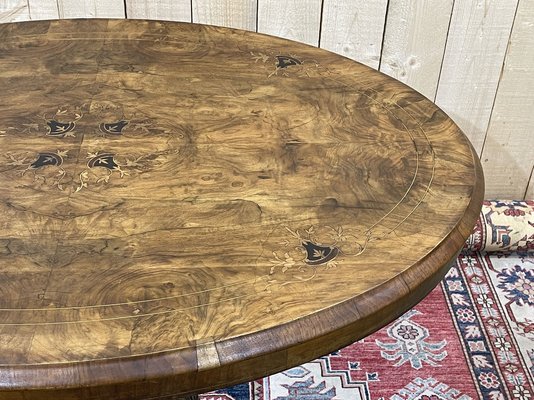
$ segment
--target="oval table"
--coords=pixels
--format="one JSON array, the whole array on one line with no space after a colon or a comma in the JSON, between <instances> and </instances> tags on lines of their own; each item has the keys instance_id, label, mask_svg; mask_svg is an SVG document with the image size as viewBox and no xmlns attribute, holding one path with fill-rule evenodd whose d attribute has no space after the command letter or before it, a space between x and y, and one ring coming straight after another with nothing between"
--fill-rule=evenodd
<instances>
[{"instance_id":1,"label":"oval table","mask_svg":"<svg viewBox=\"0 0 534 400\"><path fill-rule=\"evenodd\" d=\"M1 25L0 33L0 399L48 400L85 399L138 399L192 395L271 374L331 352L377 330L418 302L440 281L470 233L481 206L484 182L479 161L468 140L450 118L430 101L403 84L358 63L320 49L264 35L208 26L151 21L75 20Z\"/></svg>"}]
</instances>

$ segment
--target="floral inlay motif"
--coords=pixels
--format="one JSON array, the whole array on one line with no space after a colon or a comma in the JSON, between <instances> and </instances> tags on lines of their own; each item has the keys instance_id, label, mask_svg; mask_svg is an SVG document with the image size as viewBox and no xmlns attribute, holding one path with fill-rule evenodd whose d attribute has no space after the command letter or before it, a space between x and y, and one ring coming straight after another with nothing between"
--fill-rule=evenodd
<instances>
[{"instance_id":1,"label":"floral inlay motif","mask_svg":"<svg viewBox=\"0 0 534 400\"><path fill-rule=\"evenodd\" d=\"M130 173L121 170L121 166L115 158L115 154L111 153L100 153L102 154L96 153L88 153L87 156L88 161L87 164L87 168L80 173L79 178L79 184L75 191L77 192L88 187L88 183L90 180L90 174L92 174L96 183L100 183L103 182L108 183L110 178L114 172L117 172L121 178ZM100 174L94 169L100 169Z\"/></svg>"},{"instance_id":2,"label":"floral inlay motif","mask_svg":"<svg viewBox=\"0 0 534 400\"><path fill-rule=\"evenodd\" d=\"M101 123L99 126L100 131L106 134L119 135L121 134L123 129L128 125L129 121L125 120L121 120L116 122L110 123Z\"/></svg>"},{"instance_id":3,"label":"floral inlay motif","mask_svg":"<svg viewBox=\"0 0 534 400\"><path fill-rule=\"evenodd\" d=\"M66 171L62 166L65 160L68 156L68 150L58 150L55 152L43 152L35 154L30 152L12 153L7 153L3 156L7 159L5 164L16 168L27 166L22 170L20 175L24 176L31 172L34 181L57 187L59 190L63 190L62 181L66 175ZM52 172L48 174L46 170L51 170Z\"/></svg>"},{"instance_id":4,"label":"floral inlay motif","mask_svg":"<svg viewBox=\"0 0 534 400\"><path fill-rule=\"evenodd\" d=\"M78 107L76 107L71 113L67 107L62 107L58 108L53 117L49 118L45 115L41 118L44 120L46 127L48 136L61 137L61 138L68 137L75 137L76 122L83 118L83 109L85 105ZM38 124L35 125L38 129Z\"/></svg>"},{"instance_id":5,"label":"floral inlay motif","mask_svg":"<svg viewBox=\"0 0 534 400\"><path fill-rule=\"evenodd\" d=\"M50 147L43 141L38 141L40 147L32 151L14 150L0 155L0 162L9 167L8 172L14 177L18 176L24 178L27 185L37 188L49 186L64 191L78 192L94 184L107 185L114 174L119 178L140 174L155 164L163 162L167 154L175 153L183 136L183 128L171 126L162 126L144 115L132 114L127 118L121 105L106 101L93 101L90 106L83 104L79 106L59 106L56 110L19 119L13 125L1 130L2 136L11 135L24 141L29 137L50 137ZM157 150L147 154L133 146L117 147L116 140L134 139L153 140ZM58 140L62 142L60 150L51 150L59 144ZM85 162L82 154L84 149L87 153ZM26 176L31 176L33 180L27 181ZM81 161L84 165L78 166Z\"/></svg>"},{"instance_id":6,"label":"floral inlay motif","mask_svg":"<svg viewBox=\"0 0 534 400\"><path fill-rule=\"evenodd\" d=\"M266 53L260 52L256 53L252 52L250 53L255 63L260 63L263 67L269 71L268 76L269 78L273 76L278 75L287 77L292 75L297 76L305 77L317 71L319 64L314 60L307 60L293 54L277 53L271 51Z\"/></svg>"},{"instance_id":7,"label":"floral inlay motif","mask_svg":"<svg viewBox=\"0 0 534 400\"><path fill-rule=\"evenodd\" d=\"M318 269L328 270L337 267L343 256L356 256L363 252L365 243L361 244L356 235L343 227L319 226L310 226L306 229L294 229L287 227L282 228L287 234L283 241L274 245L269 261L272 265L269 275L269 284L281 282L285 285L295 282L308 281L316 276ZM280 273L287 275L282 279L276 278Z\"/></svg>"},{"instance_id":8,"label":"floral inlay motif","mask_svg":"<svg viewBox=\"0 0 534 400\"><path fill-rule=\"evenodd\" d=\"M278 267L284 273L293 268L296 268L301 271L307 266L314 266L325 265L326 268L331 268L336 266L335 260L339 253L338 242L333 239L330 244L323 244L322 239L316 236L316 228L312 226L302 232L298 230L293 231L288 227L285 228L293 238L292 242L286 239L281 243L286 247L290 248L282 254L273 251L273 258L271 259L272 267L270 273L273 274ZM336 232L335 228L330 228L332 232Z\"/></svg>"}]
</instances>

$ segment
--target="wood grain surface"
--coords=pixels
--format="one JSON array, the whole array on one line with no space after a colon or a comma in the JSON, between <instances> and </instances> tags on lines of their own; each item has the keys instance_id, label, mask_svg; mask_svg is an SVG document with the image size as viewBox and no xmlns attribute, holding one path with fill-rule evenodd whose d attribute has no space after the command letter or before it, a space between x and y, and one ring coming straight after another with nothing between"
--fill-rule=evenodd
<instances>
[{"instance_id":1,"label":"wood grain surface","mask_svg":"<svg viewBox=\"0 0 534 400\"><path fill-rule=\"evenodd\" d=\"M35 22L0 25L0 394L0 399L138 399L197 393L270 374L323 355L377 330L423 298L441 279L471 231L481 205L484 187L479 161L466 137L438 107L405 85L346 58L302 44L244 31L170 22L102 20Z\"/></svg>"}]
</instances>

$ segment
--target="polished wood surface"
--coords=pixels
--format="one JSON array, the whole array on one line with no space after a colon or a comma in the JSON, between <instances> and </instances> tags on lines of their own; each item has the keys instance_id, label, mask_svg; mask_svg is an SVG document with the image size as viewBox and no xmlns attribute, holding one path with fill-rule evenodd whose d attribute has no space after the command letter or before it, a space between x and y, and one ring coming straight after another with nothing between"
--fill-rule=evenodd
<instances>
[{"instance_id":1,"label":"polished wood surface","mask_svg":"<svg viewBox=\"0 0 534 400\"><path fill-rule=\"evenodd\" d=\"M468 140L451 120L429 100L400 83L353 61L309 46L254 33L197 25L148 21L80 20L1 25L0 31L0 399L138 399L200 392L270 374L335 350L378 329L424 297L441 279L469 234L480 209L484 183L479 162Z\"/></svg>"}]
</instances>

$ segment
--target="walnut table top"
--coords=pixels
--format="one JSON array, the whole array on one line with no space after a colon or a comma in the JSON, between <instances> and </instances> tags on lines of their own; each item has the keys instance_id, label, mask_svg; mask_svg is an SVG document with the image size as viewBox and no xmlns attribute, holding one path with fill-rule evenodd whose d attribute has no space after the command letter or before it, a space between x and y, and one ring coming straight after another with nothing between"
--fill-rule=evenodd
<instances>
[{"instance_id":1,"label":"walnut table top","mask_svg":"<svg viewBox=\"0 0 534 400\"><path fill-rule=\"evenodd\" d=\"M479 162L467 139L446 114L421 95L393 79L343 57L305 45L249 32L197 25L148 21L78 20L0 25L0 399L135 399L200 392L270 374L323 355L375 331L423 298L440 280L469 234L480 209L483 193L483 179Z\"/></svg>"}]
</instances>

